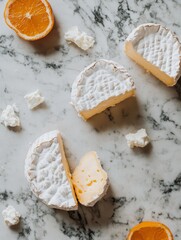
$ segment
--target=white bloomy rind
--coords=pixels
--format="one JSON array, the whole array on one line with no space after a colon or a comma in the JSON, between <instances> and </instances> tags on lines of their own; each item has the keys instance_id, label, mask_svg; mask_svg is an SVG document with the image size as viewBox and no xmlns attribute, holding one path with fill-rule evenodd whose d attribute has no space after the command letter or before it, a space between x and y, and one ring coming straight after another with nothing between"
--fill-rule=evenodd
<instances>
[{"instance_id":1,"label":"white bloomy rind","mask_svg":"<svg viewBox=\"0 0 181 240\"><path fill-rule=\"evenodd\" d=\"M136 62L148 71L149 71L168 86L172 86L176 84L181 75L181 44L177 36L173 32L159 24L148 23L139 26L131 32L125 41L125 45L124 46L126 54Z\"/></svg>"},{"instance_id":2,"label":"white bloomy rind","mask_svg":"<svg viewBox=\"0 0 181 240\"><path fill-rule=\"evenodd\" d=\"M66 32L64 38L65 36L66 41L68 41L70 43L74 43L80 48L85 51L86 51L94 45L95 41L93 37L86 35L88 34L84 32L80 32L77 26L75 26L73 27Z\"/></svg>"},{"instance_id":3,"label":"white bloomy rind","mask_svg":"<svg viewBox=\"0 0 181 240\"><path fill-rule=\"evenodd\" d=\"M9 205L7 208L2 211L2 215L6 224L11 227L12 226L17 225L19 223L21 215L20 214L13 206Z\"/></svg>"},{"instance_id":4,"label":"white bloomy rind","mask_svg":"<svg viewBox=\"0 0 181 240\"><path fill-rule=\"evenodd\" d=\"M68 165L64 154L63 145L59 131L55 130L44 134L35 141L31 147L27 155L25 162L25 175L29 183L31 189L34 194L43 202L50 207L69 211L70 210L77 210L78 206L73 187L71 180L71 176Z\"/></svg>"},{"instance_id":5,"label":"white bloomy rind","mask_svg":"<svg viewBox=\"0 0 181 240\"><path fill-rule=\"evenodd\" d=\"M139 147L143 148L144 147L149 144L150 140L145 129L141 129L139 130L135 133L131 133L126 135L125 137L127 141L127 143L130 148Z\"/></svg>"},{"instance_id":6,"label":"white bloomy rind","mask_svg":"<svg viewBox=\"0 0 181 240\"><path fill-rule=\"evenodd\" d=\"M39 90L37 90L24 96L24 98L27 102L28 106L28 108L32 110L33 109L40 105L41 104L45 101L45 98L41 96L41 94Z\"/></svg>"},{"instance_id":7,"label":"white bloomy rind","mask_svg":"<svg viewBox=\"0 0 181 240\"><path fill-rule=\"evenodd\" d=\"M124 67L115 62L102 59L93 63L84 69L78 76L74 82L72 86L71 98L71 102L74 106L77 112L85 119L87 119L96 114L103 111L108 107L113 106L127 98L135 95L135 87L133 79Z\"/></svg>"},{"instance_id":8,"label":"white bloomy rind","mask_svg":"<svg viewBox=\"0 0 181 240\"><path fill-rule=\"evenodd\" d=\"M21 125L20 122L19 116L16 114L20 112L19 111L15 104L14 103L11 107L11 105L7 105L7 106L2 112L0 120L1 120L1 122L5 125L3 126L10 127L19 127Z\"/></svg>"}]
</instances>

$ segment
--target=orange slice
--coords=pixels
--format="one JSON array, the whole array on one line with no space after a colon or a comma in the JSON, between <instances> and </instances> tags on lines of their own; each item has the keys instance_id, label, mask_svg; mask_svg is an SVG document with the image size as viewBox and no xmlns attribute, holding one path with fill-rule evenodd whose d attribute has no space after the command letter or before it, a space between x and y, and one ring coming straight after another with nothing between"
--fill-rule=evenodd
<instances>
[{"instance_id":1,"label":"orange slice","mask_svg":"<svg viewBox=\"0 0 181 240\"><path fill-rule=\"evenodd\" d=\"M173 236L171 232L168 227L158 222L142 222L131 229L127 238L127 240L173 240Z\"/></svg>"},{"instance_id":2,"label":"orange slice","mask_svg":"<svg viewBox=\"0 0 181 240\"><path fill-rule=\"evenodd\" d=\"M9 0L6 5L4 12L4 17L6 22L8 26L14 30L20 37L26 40L32 41L40 39L44 37L52 30L54 23L54 18L51 6L50 5L47 0Z\"/></svg>"}]
</instances>

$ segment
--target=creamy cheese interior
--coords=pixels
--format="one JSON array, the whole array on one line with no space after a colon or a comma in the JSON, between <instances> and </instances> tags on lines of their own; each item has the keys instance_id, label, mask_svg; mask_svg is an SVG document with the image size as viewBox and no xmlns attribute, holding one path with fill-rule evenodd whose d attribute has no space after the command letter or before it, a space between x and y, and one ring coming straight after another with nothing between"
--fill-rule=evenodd
<instances>
[{"instance_id":1,"label":"creamy cheese interior","mask_svg":"<svg viewBox=\"0 0 181 240\"><path fill-rule=\"evenodd\" d=\"M117 96L109 98L109 99L102 102L98 105L92 109L83 111L80 112L80 115L86 120L99 113L103 111L109 107L115 106L117 104L121 102L130 97L135 95L135 91L134 89L130 91L129 91L124 94Z\"/></svg>"},{"instance_id":2,"label":"creamy cheese interior","mask_svg":"<svg viewBox=\"0 0 181 240\"><path fill-rule=\"evenodd\" d=\"M80 161L79 165L76 167L72 175L72 178L75 189L76 194L78 199L80 203L86 206L92 206L106 193L108 186L108 179L107 174L102 168L99 160L97 156L96 152L90 152L83 156L83 157Z\"/></svg>"}]
</instances>

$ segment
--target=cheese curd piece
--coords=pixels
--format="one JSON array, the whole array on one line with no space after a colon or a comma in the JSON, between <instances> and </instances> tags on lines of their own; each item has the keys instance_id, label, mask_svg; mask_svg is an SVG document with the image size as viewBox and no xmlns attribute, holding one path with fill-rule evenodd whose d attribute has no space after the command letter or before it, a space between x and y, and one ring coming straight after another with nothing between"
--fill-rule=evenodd
<instances>
[{"instance_id":1,"label":"cheese curd piece","mask_svg":"<svg viewBox=\"0 0 181 240\"><path fill-rule=\"evenodd\" d=\"M131 133L126 135L125 138L126 136L127 143L130 148L138 147L142 147L142 148L146 146L150 141L150 140L145 129L141 129L139 130L135 133Z\"/></svg>"},{"instance_id":2,"label":"cheese curd piece","mask_svg":"<svg viewBox=\"0 0 181 240\"><path fill-rule=\"evenodd\" d=\"M50 207L69 211L70 210L77 210L78 206L73 187L71 180L71 176L68 164L65 156L62 139L59 132L57 130L46 133L38 138L33 144L30 149L27 155L25 162L25 175L29 183L31 189L34 194L43 202Z\"/></svg>"},{"instance_id":3,"label":"cheese curd piece","mask_svg":"<svg viewBox=\"0 0 181 240\"><path fill-rule=\"evenodd\" d=\"M86 120L99 113L103 111L107 108L113 106L122 101L130 97L135 95L135 86L133 81L131 77L124 67L112 61L108 61L103 59L93 63L86 68L79 74L77 78L74 82L72 88L71 97L71 101L79 115Z\"/></svg>"},{"instance_id":4,"label":"cheese curd piece","mask_svg":"<svg viewBox=\"0 0 181 240\"><path fill-rule=\"evenodd\" d=\"M19 127L21 125L20 122L19 116L17 114L19 111L15 104L14 103L11 107L11 105L7 105L7 107L2 111L1 118L1 122L5 125L3 126L10 127Z\"/></svg>"},{"instance_id":5,"label":"cheese curd piece","mask_svg":"<svg viewBox=\"0 0 181 240\"><path fill-rule=\"evenodd\" d=\"M7 208L2 211L2 215L6 224L11 227L12 226L17 225L19 223L21 215L20 214L13 206L9 205Z\"/></svg>"},{"instance_id":6,"label":"cheese curd piece","mask_svg":"<svg viewBox=\"0 0 181 240\"><path fill-rule=\"evenodd\" d=\"M177 36L168 29L158 24L149 23L141 25L132 31L132 32L127 38L125 42L125 51L128 56L141 66L151 73L160 80L168 86L172 86L176 84L181 75L181 44L178 39Z\"/></svg>"},{"instance_id":7,"label":"cheese curd piece","mask_svg":"<svg viewBox=\"0 0 181 240\"><path fill-rule=\"evenodd\" d=\"M80 48L85 51L92 47L93 47L93 46L95 42L94 38L90 36L89 36L84 32L80 32L77 26L73 26L75 27L72 27L69 31L65 33L65 38L69 43L73 42L74 43Z\"/></svg>"},{"instance_id":8,"label":"cheese curd piece","mask_svg":"<svg viewBox=\"0 0 181 240\"><path fill-rule=\"evenodd\" d=\"M41 104L45 101L44 97L42 97L40 92L41 91L37 90L33 92L24 96L24 97L27 102L28 106L29 109L33 109L40 105Z\"/></svg>"},{"instance_id":9,"label":"cheese curd piece","mask_svg":"<svg viewBox=\"0 0 181 240\"><path fill-rule=\"evenodd\" d=\"M96 152L90 152L86 154L85 154L80 161L79 165L76 167L72 175L72 179L77 197L79 201L82 205L89 206L94 206L94 204L102 198L106 193L109 186L109 183L107 174L102 168Z\"/></svg>"}]
</instances>

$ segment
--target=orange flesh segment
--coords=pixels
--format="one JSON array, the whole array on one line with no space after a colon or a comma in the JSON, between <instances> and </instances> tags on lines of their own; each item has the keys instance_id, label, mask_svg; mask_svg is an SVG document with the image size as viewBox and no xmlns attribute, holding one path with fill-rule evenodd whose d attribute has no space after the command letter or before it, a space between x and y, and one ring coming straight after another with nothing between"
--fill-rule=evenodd
<instances>
[{"instance_id":1,"label":"orange flesh segment","mask_svg":"<svg viewBox=\"0 0 181 240\"><path fill-rule=\"evenodd\" d=\"M9 19L12 25L20 32L29 36L34 36L46 30L49 24L49 19L48 14L47 14L45 5L40 1L38 0L20 0L13 3L12 3L9 9Z\"/></svg>"},{"instance_id":2,"label":"orange flesh segment","mask_svg":"<svg viewBox=\"0 0 181 240\"><path fill-rule=\"evenodd\" d=\"M129 234L127 240L173 240L173 236L171 232L168 227L158 222L143 222L139 224L131 229Z\"/></svg>"},{"instance_id":3,"label":"orange flesh segment","mask_svg":"<svg viewBox=\"0 0 181 240\"><path fill-rule=\"evenodd\" d=\"M142 229L140 229L140 230L133 233L131 240L159 240L157 239L162 240L168 240L168 236L165 231L161 228L157 227L159 228L152 228L146 227Z\"/></svg>"}]
</instances>

